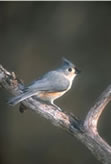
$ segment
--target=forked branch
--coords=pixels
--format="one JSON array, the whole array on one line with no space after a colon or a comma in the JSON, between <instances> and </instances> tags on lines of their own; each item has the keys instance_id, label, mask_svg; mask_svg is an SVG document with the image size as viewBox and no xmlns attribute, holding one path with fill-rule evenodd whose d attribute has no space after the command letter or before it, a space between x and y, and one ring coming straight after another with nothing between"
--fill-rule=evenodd
<instances>
[{"instance_id":1,"label":"forked branch","mask_svg":"<svg viewBox=\"0 0 111 164\"><path fill-rule=\"evenodd\" d=\"M59 108L52 105L46 104L36 99L36 97L32 97L25 100L22 103L23 106L29 109L39 113L44 117L50 120L55 125L62 128L67 131L72 135L74 136L86 146L98 160L105 164L111 164L111 148L99 135L97 129L97 124L99 119L102 112L110 101L111 99L111 84L103 93L100 97L99 99L94 106L90 109L88 114L87 115L85 120L83 121L80 120L73 115L72 114L68 114L59 109ZM13 72L11 73L9 72L0 65L0 83L1 87L2 87L8 91L13 95L19 95L24 87L24 85L22 81L17 78Z\"/></svg>"}]
</instances>

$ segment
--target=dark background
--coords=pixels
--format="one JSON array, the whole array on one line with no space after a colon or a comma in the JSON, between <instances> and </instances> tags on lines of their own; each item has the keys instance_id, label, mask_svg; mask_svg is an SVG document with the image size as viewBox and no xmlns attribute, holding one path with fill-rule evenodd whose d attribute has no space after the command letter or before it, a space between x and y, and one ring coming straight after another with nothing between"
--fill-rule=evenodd
<instances>
[{"instance_id":1,"label":"dark background","mask_svg":"<svg viewBox=\"0 0 111 164\"><path fill-rule=\"evenodd\" d=\"M84 119L91 106L93 105L97 98L101 93L111 82L110 72L111 72L111 2L0 2L0 63L6 68L11 71L15 71L18 76L27 84L38 77L42 74L54 68L61 63L61 59L63 56L69 59L81 69L82 73L77 77L71 90L56 102L62 109L73 113L80 118ZM82 144L62 130L53 126L50 122L31 111L28 111L24 114L20 114L18 110L18 106L12 108L8 106L6 102L10 96L2 89L0 89L0 164L21 164L19 163L27 164L54 164L58 163L65 164L90 164L88 163L96 164L100 164ZM110 145L111 141L111 106L110 103L103 113L99 122L98 128L101 135Z\"/></svg>"}]
</instances>

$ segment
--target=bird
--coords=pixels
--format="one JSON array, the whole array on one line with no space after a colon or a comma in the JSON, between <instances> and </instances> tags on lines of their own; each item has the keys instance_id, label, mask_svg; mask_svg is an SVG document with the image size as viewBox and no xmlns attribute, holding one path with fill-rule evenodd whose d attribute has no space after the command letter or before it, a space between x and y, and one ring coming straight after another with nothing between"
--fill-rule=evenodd
<instances>
[{"instance_id":1,"label":"bird","mask_svg":"<svg viewBox=\"0 0 111 164\"><path fill-rule=\"evenodd\" d=\"M13 106L14 106L19 103L23 104L22 103L23 101L31 97L35 96L39 99L45 102L47 102L51 104L56 106L54 103L55 100L62 96L68 91L70 90L73 82L75 78L80 72L80 71L72 62L65 58L62 58L62 64L54 70L50 71L47 73L46 73L36 80L35 80L21 91L23 92L17 96L14 97L9 100L8 103Z\"/></svg>"}]
</instances>

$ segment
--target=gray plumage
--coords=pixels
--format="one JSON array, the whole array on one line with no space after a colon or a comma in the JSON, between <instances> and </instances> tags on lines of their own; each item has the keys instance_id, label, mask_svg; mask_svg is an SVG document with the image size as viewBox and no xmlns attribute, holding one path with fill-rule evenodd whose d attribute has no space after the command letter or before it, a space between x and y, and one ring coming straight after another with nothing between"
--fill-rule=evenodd
<instances>
[{"instance_id":1,"label":"gray plumage","mask_svg":"<svg viewBox=\"0 0 111 164\"><path fill-rule=\"evenodd\" d=\"M61 67L60 67L53 71L51 71L42 76L41 78L31 83L28 87L24 88L23 93L15 97L10 100L9 101L8 103L12 105L15 105L30 97L35 95L39 97L39 95L45 91L45 92L50 93L57 92L61 92L61 93L68 90L69 88L70 90L69 86L73 83L71 82L70 84L70 80L65 76L69 73L66 71L69 67L73 67L74 69L74 65L66 59L63 59L64 61ZM54 97L48 100L49 102L53 102L56 98L56 96L54 100Z\"/></svg>"}]
</instances>

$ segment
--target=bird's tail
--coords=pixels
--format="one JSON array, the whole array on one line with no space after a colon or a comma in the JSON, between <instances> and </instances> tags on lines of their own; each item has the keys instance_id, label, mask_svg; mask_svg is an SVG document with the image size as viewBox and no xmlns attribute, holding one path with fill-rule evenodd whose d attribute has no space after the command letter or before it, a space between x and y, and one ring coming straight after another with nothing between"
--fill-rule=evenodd
<instances>
[{"instance_id":1,"label":"bird's tail","mask_svg":"<svg viewBox=\"0 0 111 164\"><path fill-rule=\"evenodd\" d=\"M9 104L13 106L14 106L19 103L28 98L36 94L34 93L36 92L26 92L28 93L24 93L12 98L12 99L9 100L8 103Z\"/></svg>"}]
</instances>

